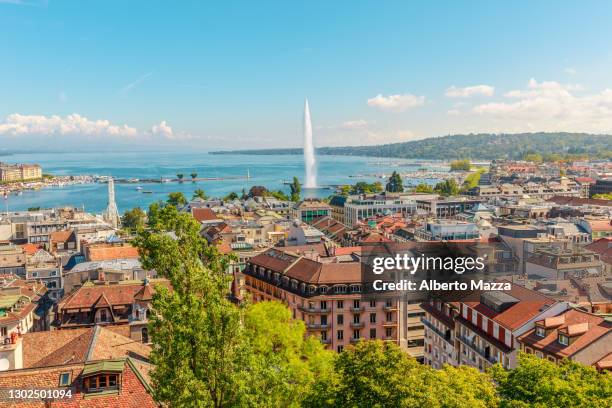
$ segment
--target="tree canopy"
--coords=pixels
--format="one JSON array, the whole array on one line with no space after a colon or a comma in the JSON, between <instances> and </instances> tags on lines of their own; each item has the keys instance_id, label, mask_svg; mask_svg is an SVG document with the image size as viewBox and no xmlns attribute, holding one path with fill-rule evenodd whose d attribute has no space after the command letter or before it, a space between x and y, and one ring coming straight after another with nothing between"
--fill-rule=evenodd
<instances>
[{"instance_id":1,"label":"tree canopy","mask_svg":"<svg viewBox=\"0 0 612 408\"><path fill-rule=\"evenodd\" d=\"M491 375L498 385L497 389L502 401L502 407L571 408L585 407L602 408L612 406L612 378L609 374L597 372L594 368L585 366L578 363L566 360L558 364L539 358L532 354L520 354L518 366L512 370L505 370L499 365L492 368Z\"/></svg>"},{"instance_id":2,"label":"tree canopy","mask_svg":"<svg viewBox=\"0 0 612 408\"><path fill-rule=\"evenodd\" d=\"M301 189L301 185L298 178L294 176L291 184L290 185L290 191L291 189L290 197L291 201L298 202L300 199Z\"/></svg>"},{"instance_id":3,"label":"tree canopy","mask_svg":"<svg viewBox=\"0 0 612 408\"><path fill-rule=\"evenodd\" d=\"M135 231L145 226L146 218L146 214L139 206L125 212L121 219L121 223L124 228L131 231Z\"/></svg>"},{"instance_id":4,"label":"tree canopy","mask_svg":"<svg viewBox=\"0 0 612 408\"><path fill-rule=\"evenodd\" d=\"M187 204L187 200L185 196L182 192L172 192L168 194L167 203L170 205L177 207Z\"/></svg>"},{"instance_id":5,"label":"tree canopy","mask_svg":"<svg viewBox=\"0 0 612 408\"><path fill-rule=\"evenodd\" d=\"M401 176L395 171L393 171L393 172L389 179L387 184L386 185L385 190L388 192L402 192L404 191L403 182Z\"/></svg>"}]
</instances>

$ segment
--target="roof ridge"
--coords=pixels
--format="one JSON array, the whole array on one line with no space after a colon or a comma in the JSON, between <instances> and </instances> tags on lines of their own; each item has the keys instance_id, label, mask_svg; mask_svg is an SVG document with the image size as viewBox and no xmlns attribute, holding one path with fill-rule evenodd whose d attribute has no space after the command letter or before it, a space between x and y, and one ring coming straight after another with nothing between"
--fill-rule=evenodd
<instances>
[{"instance_id":1,"label":"roof ridge","mask_svg":"<svg viewBox=\"0 0 612 408\"><path fill-rule=\"evenodd\" d=\"M93 329L92 337L89 344L85 358L85 362L87 362L91 360L93 355L93 353L101 327L100 326L96 324Z\"/></svg>"}]
</instances>

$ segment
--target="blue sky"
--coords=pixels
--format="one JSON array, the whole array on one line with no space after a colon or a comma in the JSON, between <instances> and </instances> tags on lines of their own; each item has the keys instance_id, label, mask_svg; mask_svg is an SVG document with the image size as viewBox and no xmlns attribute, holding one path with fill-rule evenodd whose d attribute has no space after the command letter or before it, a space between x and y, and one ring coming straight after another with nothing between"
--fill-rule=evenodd
<instances>
[{"instance_id":1,"label":"blue sky","mask_svg":"<svg viewBox=\"0 0 612 408\"><path fill-rule=\"evenodd\" d=\"M304 97L309 97L317 146L386 143L455 133L480 132L554 131L559 130L612 133L612 4L607 2L531 1L520 2L462 1L415 2L401 1L232 1L216 2L106 1L94 2L72 1L0 0L0 141L4 146L27 148L47 143L80 143L84 146L110 145L125 146L145 145L211 149L220 148L300 146Z\"/></svg>"}]
</instances>

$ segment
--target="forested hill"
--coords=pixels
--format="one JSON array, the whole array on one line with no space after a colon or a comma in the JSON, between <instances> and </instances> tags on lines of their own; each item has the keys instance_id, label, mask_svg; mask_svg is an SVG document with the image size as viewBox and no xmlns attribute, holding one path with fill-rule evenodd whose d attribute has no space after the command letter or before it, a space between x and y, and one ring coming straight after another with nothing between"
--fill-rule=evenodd
<instances>
[{"instance_id":1,"label":"forested hill","mask_svg":"<svg viewBox=\"0 0 612 408\"><path fill-rule=\"evenodd\" d=\"M423 159L441 159L445 160L466 158L477 159L521 159L525 154L538 153L542 155L587 155L593 158L612 158L612 135L597 135L581 133L525 133L523 134L481 134L453 135L392 144L367 146L325 147L316 149L318 154L331 155L345 155L408 158ZM214 154L256 154L260 155L283 154L302 154L302 148L288 148L286 149L261 149L211 152Z\"/></svg>"}]
</instances>

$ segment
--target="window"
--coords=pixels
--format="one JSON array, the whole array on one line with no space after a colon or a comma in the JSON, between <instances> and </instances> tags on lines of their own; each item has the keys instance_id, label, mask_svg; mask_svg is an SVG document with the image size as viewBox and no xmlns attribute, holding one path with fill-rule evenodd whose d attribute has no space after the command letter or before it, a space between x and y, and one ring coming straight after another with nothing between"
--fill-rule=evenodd
<instances>
[{"instance_id":1,"label":"window","mask_svg":"<svg viewBox=\"0 0 612 408\"><path fill-rule=\"evenodd\" d=\"M353 303L353 308L358 309L360 308L360 301L358 300L354 300Z\"/></svg>"},{"instance_id":2,"label":"window","mask_svg":"<svg viewBox=\"0 0 612 408\"><path fill-rule=\"evenodd\" d=\"M392 312L387 312L386 315L386 320L387 322L391 322L393 320L392 317L393 316Z\"/></svg>"},{"instance_id":3,"label":"window","mask_svg":"<svg viewBox=\"0 0 612 408\"><path fill-rule=\"evenodd\" d=\"M343 325L344 319L343 320L343 315L341 314L339 315L337 315L337 324L339 325Z\"/></svg>"},{"instance_id":4,"label":"window","mask_svg":"<svg viewBox=\"0 0 612 408\"><path fill-rule=\"evenodd\" d=\"M372 300L369 302L370 306L370 307L375 308L376 306L376 301L374 300Z\"/></svg>"},{"instance_id":5,"label":"window","mask_svg":"<svg viewBox=\"0 0 612 408\"><path fill-rule=\"evenodd\" d=\"M320 305L321 310L327 310L327 303L326 301L322 301L321 300Z\"/></svg>"},{"instance_id":6,"label":"window","mask_svg":"<svg viewBox=\"0 0 612 408\"><path fill-rule=\"evenodd\" d=\"M355 314L354 316L353 314L353 323L357 324L360 323L360 316L359 314Z\"/></svg>"},{"instance_id":7,"label":"window","mask_svg":"<svg viewBox=\"0 0 612 408\"><path fill-rule=\"evenodd\" d=\"M343 309L343 302L342 300L338 300L337 303L337 308L339 309Z\"/></svg>"},{"instance_id":8,"label":"window","mask_svg":"<svg viewBox=\"0 0 612 408\"><path fill-rule=\"evenodd\" d=\"M359 339L360 337L360 330L354 330L353 333L353 339Z\"/></svg>"},{"instance_id":9,"label":"window","mask_svg":"<svg viewBox=\"0 0 612 408\"><path fill-rule=\"evenodd\" d=\"M343 338L343 330L338 330L337 333L337 338L338 340L342 340Z\"/></svg>"},{"instance_id":10,"label":"window","mask_svg":"<svg viewBox=\"0 0 612 408\"><path fill-rule=\"evenodd\" d=\"M376 313L370 313L370 323L376 323Z\"/></svg>"},{"instance_id":11,"label":"window","mask_svg":"<svg viewBox=\"0 0 612 408\"><path fill-rule=\"evenodd\" d=\"M537 326L536 327L536 335L539 337L545 337L545 335L546 333L544 328Z\"/></svg>"},{"instance_id":12,"label":"window","mask_svg":"<svg viewBox=\"0 0 612 408\"><path fill-rule=\"evenodd\" d=\"M326 331L322 331L321 334L321 340L326 341L327 339L327 333Z\"/></svg>"},{"instance_id":13,"label":"window","mask_svg":"<svg viewBox=\"0 0 612 408\"><path fill-rule=\"evenodd\" d=\"M7 328L8 327L0 327L0 335L3 336L7 336L8 333Z\"/></svg>"},{"instance_id":14,"label":"window","mask_svg":"<svg viewBox=\"0 0 612 408\"><path fill-rule=\"evenodd\" d=\"M69 372L65 372L60 374L59 382L59 386L62 387L69 386L71 381L71 373Z\"/></svg>"},{"instance_id":15,"label":"window","mask_svg":"<svg viewBox=\"0 0 612 408\"><path fill-rule=\"evenodd\" d=\"M375 339L376 337L376 329L372 328L371 330L370 328L370 339Z\"/></svg>"},{"instance_id":16,"label":"window","mask_svg":"<svg viewBox=\"0 0 612 408\"><path fill-rule=\"evenodd\" d=\"M327 319L327 315L322 315L320 318L321 325L326 325L328 324Z\"/></svg>"},{"instance_id":17,"label":"window","mask_svg":"<svg viewBox=\"0 0 612 408\"><path fill-rule=\"evenodd\" d=\"M117 374L102 374L96 376L88 377L84 379L84 386L85 392L98 392L100 391L117 389Z\"/></svg>"},{"instance_id":18,"label":"window","mask_svg":"<svg viewBox=\"0 0 612 408\"><path fill-rule=\"evenodd\" d=\"M386 300L385 305L387 307L392 307L392 301L390 300Z\"/></svg>"},{"instance_id":19,"label":"window","mask_svg":"<svg viewBox=\"0 0 612 408\"><path fill-rule=\"evenodd\" d=\"M386 328L385 331L385 336L387 337L391 337L393 333L392 330L392 328Z\"/></svg>"},{"instance_id":20,"label":"window","mask_svg":"<svg viewBox=\"0 0 612 408\"><path fill-rule=\"evenodd\" d=\"M340 345L338 346L337 347L337 352L340 353L343 351L343 347L344 346Z\"/></svg>"},{"instance_id":21,"label":"window","mask_svg":"<svg viewBox=\"0 0 612 408\"><path fill-rule=\"evenodd\" d=\"M569 343L569 339L566 335L562 334L559 334L558 338L558 342L562 345L563 345L567 346Z\"/></svg>"}]
</instances>

